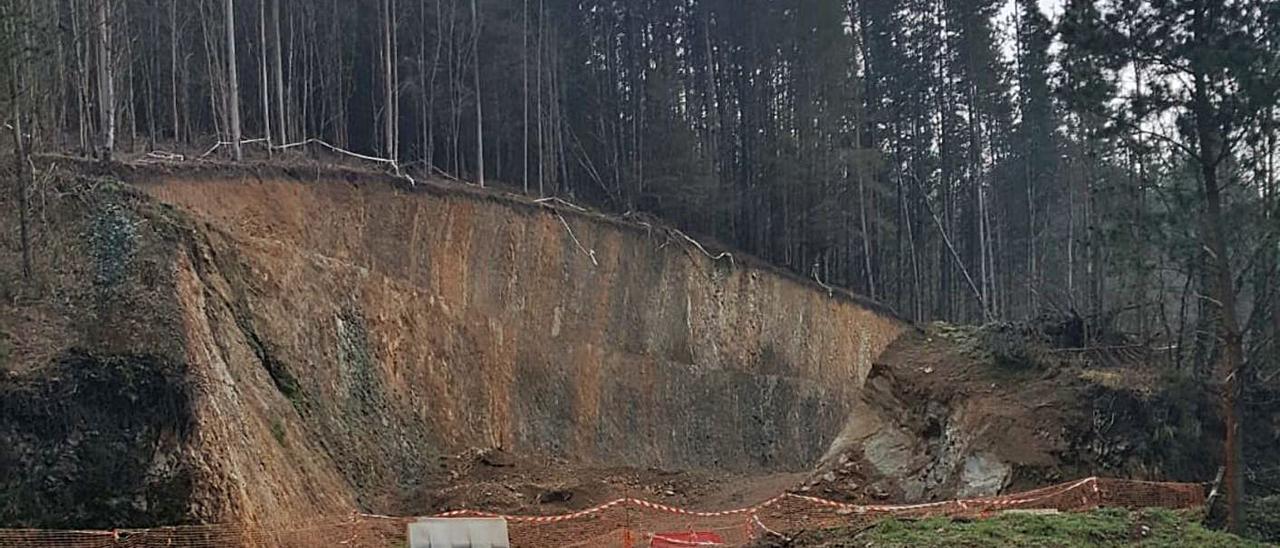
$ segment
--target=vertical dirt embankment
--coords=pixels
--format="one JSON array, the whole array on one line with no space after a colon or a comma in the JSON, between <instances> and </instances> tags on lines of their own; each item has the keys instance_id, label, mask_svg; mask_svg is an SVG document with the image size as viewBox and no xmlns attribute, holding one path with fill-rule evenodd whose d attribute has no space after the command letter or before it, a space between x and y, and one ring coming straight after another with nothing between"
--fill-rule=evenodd
<instances>
[{"instance_id":1,"label":"vertical dirt embankment","mask_svg":"<svg viewBox=\"0 0 1280 548\"><path fill-rule=\"evenodd\" d=\"M105 478L91 519L66 515L51 519L30 508L0 515L10 524L134 526L177 521L275 521L345 513L354 508L399 513L408 494L446 482L440 456L489 447L554 456L587 465L763 472L808 470L845 425L875 358L906 326L873 306L737 259L714 259L666 229L471 190L429 185L407 190L375 176L339 172L305 176L205 173L132 175L136 187L77 177L52 194L37 231L38 270L48 299L0 308L0 332L22 335L0 389L34 401L27 421L66 422L61 433L0 451L7 478L0 495L38 489L51 501L72 492L92 470L97 438L118 450L124 473ZM65 386L91 392L100 385L114 394L75 406L42 404ZM45 469L58 466L57 485L13 471ZM165 412L152 417L149 393L166 394ZM5 416L0 431L23 433L23 426ZM118 431L104 438L89 418ZM94 378L122 379L115 385L95 383Z\"/></svg>"},{"instance_id":2,"label":"vertical dirt embankment","mask_svg":"<svg viewBox=\"0 0 1280 548\"><path fill-rule=\"evenodd\" d=\"M188 314L189 358L203 370L230 369L228 383L242 383L246 375L269 376L289 406L247 400L240 405L272 407L266 419L314 440L366 502L430 475L435 454L477 446L537 451L598 464L742 470L802 470L814 464L842 426L874 358L902 329L901 323L847 298L753 267L709 259L699 251L651 229L490 196L434 189L405 191L386 184L352 184L345 181L237 178L188 180L173 177L142 186L151 196L191 211L217 228L196 257L179 261L193 287L180 287ZM223 294L232 318L212 317L204 286ZM238 344L229 344L216 332L234 324Z\"/></svg>"}]
</instances>

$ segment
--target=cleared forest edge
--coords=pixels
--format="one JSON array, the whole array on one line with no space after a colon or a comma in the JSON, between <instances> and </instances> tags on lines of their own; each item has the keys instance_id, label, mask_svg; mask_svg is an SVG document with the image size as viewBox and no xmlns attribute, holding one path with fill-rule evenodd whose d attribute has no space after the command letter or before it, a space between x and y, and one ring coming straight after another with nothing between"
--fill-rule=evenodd
<instances>
[{"instance_id":1,"label":"cleared forest edge","mask_svg":"<svg viewBox=\"0 0 1280 548\"><path fill-rule=\"evenodd\" d=\"M130 461L146 485L153 477L190 486L190 500L128 514L113 505L42 524L91 524L132 515L167 521L258 522L362 510L401 511L409 494L446 481L443 458L476 447L559 457L575 464L762 473L809 470L843 427L877 355L907 327L889 314L851 298L753 265L748 259L713 260L682 237L653 223L624 222L486 193L431 185L412 190L355 172L208 170L116 172L137 186L77 177L48 212L43 243L59 243L65 256L38 260L70 299L36 308L54 318L73 309L97 310L95 318L67 321L42 354L24 348L15 375L38 385L43 364L34 359L80 348L105 363L129 352L182 371L183 416L172 425L136 426L152 457ZM75 429L3 456L2 462L25 463L82 446ZM68 484L91 466L81 454L67 472ZM105 230L114 236L87 242L78 236ZM15 479L5 490L30 487Z\"/></svg>"}]
</instances>

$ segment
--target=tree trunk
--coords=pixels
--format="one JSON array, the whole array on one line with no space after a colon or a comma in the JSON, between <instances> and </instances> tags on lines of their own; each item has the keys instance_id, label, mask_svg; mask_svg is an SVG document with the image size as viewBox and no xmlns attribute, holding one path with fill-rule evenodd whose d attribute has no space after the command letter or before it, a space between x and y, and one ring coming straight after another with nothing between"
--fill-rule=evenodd
<instances>
[{"instance_id":1,"label":"tree trunk","mask_svg":"<svg viewBox=\"0 0 1280 548\"><path fill-rule=\"evenodd\" d=\"M123 27L122 31L125 39L124 53L123 58L125 60L126 78L128 85L126 100L126 110L129 121L129 148L130 152L136 151L137 129L134 70L134 56L133 45L135 41L132 33L129 15L126 11L121 18Z\"/></svg>"},{"instance_id":2,"label":"tree trunk","mask_svg":"<svg viewBox=\"0 0 1280 548\"><path fill-rule=\"evenodd\" d=\"M864 268L869 297L873 300L877 298L876 285L872 265L872 255L870 237L868 231L864 177L861 164L859 166L857 176L859 207L859 218L863 251Z\"/></svg>"},{"instance_id":3,"label":"tree trunk","mask_svg":"<svg viewBox=\"0 0 1280 548\"><path fill-rule=\"evenodd\" d=\"M175 143L181 140L179 111L178 58L179 52L178 47L177 2L170 2L170 59L171 109L173 138Z\"/></svg>"},{"instance_id":4,"label":"tree trunk","mask_svg":"<svg viewBox=\"0 0 1280 548\"><path fill-rule=\"evenodd\" d=\"M227 48L228 84L231 141L234 159L238 162L243 160L241 144L241 136L238 79L234 15L234 0L224 0Z\"/></svg>"},{"instance_id":5,"label":"tree trunk","mask_svg":"<svg viewBox=\"0 0 1280 548\"><path fill-rule=\"evenodd\" d=\"M149 35L156 42L148 41L144 42L144 49L146 53L146 70L145 74L146 86L146 112L148 127L148 150L156 150L158 138L157 125L157 108L160 96L160 85L158 81L160 66L160 62L158 50L158 39L160 35L160 19L157 14L159 11L157 2L153 0L148 3L148 8L152 13L149 19L150 26Z\"/></svg>"},{"instance_id":6,"label":"tree trunk","mask_svg":"<svg viewBox=\"0 0 1280 548\"><path fill-rule=\"evenodd\" d=\"M9 82L11 106L13 113L11 125L15 149L16 173L18 177L17 187L20 228L21 263L23 280L31 279L31 257L28 212L28 194L32 177L28 156L27 141L24 135L23 110L18 81L19 77L19 60L15 57L10 59L11 71Z\"/></svg>"},{"instance_id":7,"label":"tree trunk","mask_svg":"<svg viewBox=\"0 0 1280 548\"><path fill-rule=\"evenodd\" d=\"M268 70L268 64L266 22L266 0L259 0L259 9L260 89L264 135L267 145L267 150L269 157L272 153L272 145L276 144L272 138L272 130Z\"/></svg>"},{"instance_id":8,"label":"tree trunk","mask_svg":"<svg viewBox=\"0 0 1280 548\"><path fill-rule=\"evenodd\" d=\"M480 187L485 186L484 148L483 133L483 119L482 110L483 96L480 78L479 27L479 18L476 0L471 0L471 8L473 23L472 35L473 61L473 71L476 107L476 139L477 149L476 153L477 171L477 180Z\"/></svg>"},{"instance_id":9,"label":"tree trunk","mask_svg":"<svg viewBox=\"0 0 1280 548\"><path fill-rule=\"evenodd\" d=\"M1236 317L1235 291L1222 211L1222 196L1218 176L1218 166L1228 154L1218 116L1210 101L1209 70L1204 69L1199 62L1192 62L1194 75L1191 110L1194 117L1198 149L1196 159L1200 167L1206 207L1204 211L1205 265L1211 285L1211 308L1216 316L1218 343L1217 361L1211 385L1219 384L1225 433L1223 459L1225 495L1227 508L1226 529L1237 534L1241 529L1241 508L1244 497L1243 447L1238 398L1240 390L1243 359L1243 341ZM1216 32L1210 28L1214 19L1211 5L1196 10L1192 24L1195 39L1203 44Z\"/></svg>"},{"instance_id":10,"label":"tree trunk","mask_svg":"<svg viewBox=\"0 0 1280 548\"><path fill-rule=\"evenodd\" d=\"M87 154L92 147L90 136L92 133L91 129L90 110L88 94L90 90L88 60L88 40L80 30L82 22L80 4L75 0L71 0L70 10L71 44L75 51L77 71L76 79L78 141L81 154Z\"/></svg>"},{"instance_id":11,"label":"tree trunk","mask_svg":"<svg viewBox=\"0 0 1280 548\"><path fill-rule=\"evenodd\" d=\"M443 43L443 32L444 28L442 17L441 0L435 0L436 40L433 56L430 77L426 87L427 99L427 116L425 121L427 125L426 150L426 163L429 170L435 167L435 117L435 83L440 60Z\"/></svg>"},{"instance_id":12,"label":"tree trunk","mask_svg":"<svg viewBox=\"0 0 1280 548\"><path fill-rule=\"evenodd\" d=\"M397 148L395 140L396 109L395 88L393 39L392 35L393 5L392 0L384 0L382 4L383 18L383 52L384 92L384 145L387 158L395 162L397 157Z\"/></svg>"},{"instance_id":13,"label":"tree trunk","mask_svg":"<svg viewBox=\"0 0 1280 548\"><path fill-rule=\"evenodd\" d=\"M1243 342L1236 318L1234 282L1225 237L1225 227L1222 215L1222 200L1217 171L1219 161L1223 154L1221 141L1214 128L1213 116L1207 95L1207 76L1199 74L1196 81L1194 105L1199 145L1199 160L1206 204L1204 224L1208 263L1205 268L1211 273L1213 301L1212 306L1217 316L1219 347L1214 382L1219 383L1225 432L1224 449L1224 480L1227 509L1227 530L1239 533L1241 525L1241 505L1244 497L1243 448L1238 401L1243 353Z\"/></svg>"},{"instance_id":14,"label":"tree trunk","mask_svg":"<svg viewBox=\"0 0 1280 548\"><path fill-rule=\"evenodd\" d=\"M99 115L101 122L101 150L102 158L107 161L111 160L114 152L116 123L115 110L116 106L114 94L114 74L110 36L110 30L108 14L110 0L97 0L97 15L96 19L97 37L99 100Z\"/></svg>"},{"instance_id":15,"label":"tree trunk","mask_svg":"<svg viewBox=\"0 0 1280 548\"><path fill-rule=\"evenodd\" d=\"M535 104L537 123L537 134L538 188L540 197L545 196L544 155L544 129L542 99L543 83L543 57L545 21L544 0L539 0L538 11L538 33L536 41L536 65L535 69L536 79Z\"/></svg>"},{"instance_id":16,"label":"tree trunk","mask_svg":"<svg viewBox=\"0 0 1280 548\"><path fill-rule=\"evenodd\" d=\"M529 194L528 163L529 141L528 123L529 119L529 87L528 64L528 0L523 0L522 7L522 94L523 111L522 132L522 181L524 193Z\"/></svg>"},{"instance_id":17,"label":"tree trunk","mask_svg":"<svg viewBox=\"0 0 1280 548\"><path fill-rule=\"evenodd\" d=\"M271 0L273 33L272 45L274 61L276 96L276 113L278 133L282 144L288 144L288 133L286 123L285 101L286 91L284 85L280 23L280 0Z\"/></svg>"}]
</instances>

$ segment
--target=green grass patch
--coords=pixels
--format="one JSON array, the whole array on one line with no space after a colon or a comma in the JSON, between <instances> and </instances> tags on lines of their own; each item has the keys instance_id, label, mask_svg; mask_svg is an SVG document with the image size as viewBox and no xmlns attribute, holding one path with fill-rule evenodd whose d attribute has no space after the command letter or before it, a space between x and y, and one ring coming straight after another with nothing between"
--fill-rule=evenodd
<instances>
[{"instance_id":1,"label":"green grass patch","mask_svg":"<svg viewBox=\"0 0 1280 548\"><path fill-rule=\"evenodd\" d=\"M1270 495L1246 500L1245 509L1245 529L1248 536L1272 542L1280 542L1280 495Z\"/></svg>"},{"instance_id":2,"label":"green grass patch","mask_svg":"<svg viewBox=\"0 0 1280 548\"><path fill-rule=\"evenodd\" d=\"M808 533L797 538L790 546L819 547L1051 547L1055 548L1098 547L1140 547L1161 548L1214 546L1219 547L1262 547L1261 543L1207 529L1198 522L1172 511L1156 509L1133 511L1117 509L1106 509L1085 513L1043 514L1004 514L987 519L960 521L943 518L934 518L916 521L886 520L868 529L838 529Z\"/></svg>"}]
</instances>

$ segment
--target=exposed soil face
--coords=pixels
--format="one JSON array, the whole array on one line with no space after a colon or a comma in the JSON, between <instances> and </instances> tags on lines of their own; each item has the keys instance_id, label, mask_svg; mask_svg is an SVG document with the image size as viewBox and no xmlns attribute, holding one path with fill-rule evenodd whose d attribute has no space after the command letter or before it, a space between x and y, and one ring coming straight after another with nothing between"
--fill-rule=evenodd
<instances>
[{"instance_id":1,"label":"exposed soil face","mask_svg":"<svg viewBox=\"0 0 1280 548\"><path fill-rule=\"evenodd\" d=\"M1019 336L939 325L912 329L871 303L786 276L743 257L717 260L666 228L472 189L429 184L411 190L359 172L211 169L118 172L130 181L65 172L36 188L35 280L19 281L12 214L0 220L0 526L109 527L198 522L279 522L360 511L404 515L466 507L535 515L576 510L626 495L707 510L747 506L789 489L845 500L911 502L990 494L1092 475L1202 481L1214 475L1214 411L1196 388L1141 367L1106 368L1059 353L1054 340L1024 347Z\"/></svg>"},{"instance_id":2,"label":"exposed soil face","mask_svg":"<svg viewBox=\"0 0 1280 548\"><path fill-rule=\"evenodd\" d=\"M922 501L988 495L1094 475L1156 480L1203 481L1213 476L1216 459L1214 413L1202 395L1188 392L1185 384L1156 379L1155 371L1131 363L1122 368L1110 368L1049 348L1036 366L1012 365L989 355L981 329L933 325L900 337L877 360L861 398L861 413L856 411L808 483L808 489L829 497L856 500L899 500Z\"/></svg>"},{"instance_id":3,"label":"exposed soil face","mask_svg":"<svg viewBox=\"0 0 1280 548\"><path fill-rule=\"evenodd\" d=\"M843 426L875 358L905 325L859 300L792 279L741 260L714 260L663 227L617 221L565 207L557 209L492 194L430 186L412 191L346 171L298 178L277 170L264 179L241 170L176 175L159 172L127 174L137 187L90 177L69 177L49 190L36 232L38 287L5 283L11 298L0 309L0 332L13 341L2 384L7 394L33 382L49 398L62 388L54 374L63 355L94 356L76 370L95 371L138 358L165 372L159 383L128 376L128 390L162 389L184 402L180 413L134 407L164 417L103 424L136 444L120 456L133 464L120 481L186 485L186 496L143 518L110 508L89 517L75 511L43 523L135 525L180 521L273 521L361 510L411 514L459 504L490 504L506 508L572 507L656 482L674 503L725 504L780 490L810 468ZM551 466L502 467L497 477L457 474L456 454L495 447L535 462L568 463L568 472L545 473ZM74 420L64 440L8 459L25 471L39 455L64 452L95 425ZM90 413L71 408L34 406L35 420L53 421ZM5 414L1 432L20 437L18 415ZM49 500L73 491L66 483L42 484ZM100 486L103 500L146 487ZM6 268L17 263L15 242L5 241ZM79 460L69 478L90 473L91 463ZM499 493L483 484L513 483ZM8 524L28 522L6 514Z\"/></svg>"}]
</instances>

